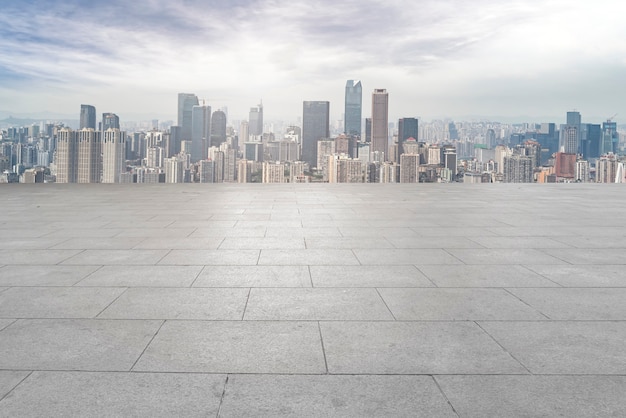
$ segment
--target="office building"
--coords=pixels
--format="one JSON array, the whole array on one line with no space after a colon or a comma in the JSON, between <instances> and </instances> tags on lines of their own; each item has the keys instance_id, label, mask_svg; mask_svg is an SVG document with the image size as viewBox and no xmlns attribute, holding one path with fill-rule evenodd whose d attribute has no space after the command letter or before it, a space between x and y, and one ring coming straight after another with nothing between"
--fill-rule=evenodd
<instances>
[{"instance_id":1,"label":"office building","mask_svg":"<svg viewBox=\"0 0 626 418\"><path fill-rule=\"evenodd\" d=\"M76 183L99 183L101 179L102 169L102 162L101 155L102 151L101 142L101 132L90 128L85 128L76 132L76 154L77 160Z\"/></svg>"},{"instance_id":2,"label":"office building","mask_svg":"<svg viewBox=\"0 0 626 418\"><path fill-rule=\"evenodd\" d=\"M211 107L206 105L197 105L192 108L191 153L191 159L193 163L207 158L207 154L209 146L211 131Z\"/></svg>"},{"instance_id":3,"label":"office building","mask_svg":"<svg viewBox=\"0 0 626 418\"><path fill-rule=\"evenodd\" d=\"M571 181L576 179L576 162L577 158L576 154L566 153L559 152L555 154L555 161L554 165L555 169L555 174L558 179L564 180Z\"/></svg>"},{"instance_id":4,"label":"office building","mask_svg":"<svg viewBox=\"0 0 626 418\"><path fill-rule=\"evenodd\" d=\"M110 128L103 132L102 149L102 158L103 162L102 167L102 183L121 183L120 175L126 171L125 162L125 148L126 134L118 129Z\"/></svg>"},{"instance_id":5,"label":"office building","mask_svg":"<svg viewBox=\"0 0 626 418\"><path fill-rule=\"evenodd\" d=\"M87 128L96 129L96 110L94 106L89 105L81 104L80 117L80 129Z\"/></svg>"},{"instance_id":6,"label":"office building","mask_svg":"<svg viewBox=\"0 0 626 418\"><path fill-rule=\"evenodd\" d=\"M193 107L199 105L198 99L196 95L187 93L178 93L178 119L177 124L180 128L180 140L192 140L192 131Z\"/></svg>"},{"instance_id":7,"label":"office building","mask_svg":"<svg viewBox=\"0 0 626 418\"><path fill-rule=\"evenodd\" d=\"M77 178L76 173L77 167L76 163L77 163L76 151L77 147L76 140L76 132L68 128L62 128L57 133L57 145L55 155L56 179L56 183L75 183Z\"/></svg>"},{"instance_id":8,"label":"office building","mask_svg":"<svg viewBox=\"0 0 626 418\"><path fill-rule=\"evenodd\" d=\"M398 120L398 154L397 159L399 162L399 155L405 152L403 145L408 139L413 138L416 142L418 139L418 122L417 118L403 118Z\"/></svg>"},{"instance_id":9,"label":"office building","mask_svg":"<svg viewBox=\"0 0 626 418\"><path fill-rule=\"evenodd\" d=\"M212 113L211 122L210 129L211 127L210 146L220 147L219 146L226 141L227 120L226 115L222 110L218 110Z\"/></svg>"},{"instance_id":10,"label":"office building","mask_svg":"<svg viewBox=\"0 0 626 418\"><path fill-rule=\"evenodd\" d=\"M400 183L418 183L419 181L420 154L402 154L400 157Z\"/></svg>"},{"instance_id":11,"label":"office building","mask_svg":"<svg viewBox=\"0 0 626 418\"><path fill-rule=\"evenodd\" d=\"M388 94L386 89L375 89L372 95L372 115L371 130L372 134L371 143L371 152L374 153L378 152L382 156L382 160L387 159L384 157L388 152Z\"/></svg>"},{"instance_id":12,"label":"office building","mask_svg":"<svg viewBox=\"0 0 626 418\"><path fill-rule=\"evenodd\" d=\"M345 94L344 133L348 135L361 137L362 105L362 86L360 81L348 80L345 89Z\"/></svg>"},{"instance_id":13,"label":"office building","mask_svg":"<svg viewBox=\"0 0 626 418\"><path fill-rule=\"evenodd\" d=\"M248 120L249 128L249 136L262 136L264 129L263 111L263 107L262 103L255 107L251 107L249 114L249 122Z\"/></svg>"},{"instance_id":14,"label":"office building","mask_svg":"<svg viewBox=\"0 0 626 418\"><path fill-rule=\"evenodd\" d=\"M103 132L105 132L109 129L120 129L120 125L119 118L116 114L112 113L103 113L102 118L102 124L101 128Z\"/></svg>"},{"instance_id":15,"label":"office building","mask_svg":"<svg viewBox=\"0 0 626 418\"><path fill-rule=\"evenodd\" d=\"M302 153L301 160L308 163L311 168L315 167L317 163L317 142L322 139L328 139L330 135L329 118L329 111L330 105L328 101L303 101L303 118L302 141Z\"/></svg>"}]
</instances>

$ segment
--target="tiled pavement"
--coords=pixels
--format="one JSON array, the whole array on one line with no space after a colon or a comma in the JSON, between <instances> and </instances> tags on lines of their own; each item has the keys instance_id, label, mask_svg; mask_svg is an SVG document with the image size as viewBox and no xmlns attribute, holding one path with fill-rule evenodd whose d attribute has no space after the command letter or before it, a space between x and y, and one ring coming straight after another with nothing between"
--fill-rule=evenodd
<instances>
[{"instance_id":1,"label":"tiled pavement","mask_svg":"<svg viewBox=\"0 0 626 418\"><path fill-rule=\"evenodd\" d=\"M626 189L620 185L303 185L187 185L3 185L0 191L0 416L229 416L584 417L626 416Z\"/></svg>"}]
</instances>

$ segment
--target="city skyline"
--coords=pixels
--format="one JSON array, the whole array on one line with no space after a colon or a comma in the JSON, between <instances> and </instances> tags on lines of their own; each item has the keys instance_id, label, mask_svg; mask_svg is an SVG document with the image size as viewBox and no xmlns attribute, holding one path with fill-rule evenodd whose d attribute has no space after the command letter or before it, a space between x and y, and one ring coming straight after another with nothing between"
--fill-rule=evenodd
<instances>
[{"instance_id":1,"label":"city skyline","mask_svg":"<svg viewBox=\"0 0 626 418\"><path fill-rule=\"evenodd\" d=\"M602 120L614 114L625 115L623 78L626 73L622 40L626 30L619 22L619 4L606 0L593 3L518 1L507 5L488 0L467 4L455 1L414 3L401 1L390 4L344 2L339 4L291 2L239 1L208 9L200 3L174 4L162 1L132 3L84 4L78 1L54 1L45 9L30 1L7 1L0 22L0 93L4 99L0 110L20 114L49 111L73 115L76 103L90 103L125 120L137 120L139 116L176 120L176 108L171 98L181 91L193 91L214 108L228 107L231 120L246 118L248 110L262 98L267 119L297 120L302 101L330 101L330 120L340 119L344 109L344 84L347 79L362 80L364 92L384 87L392 96L389 105L389 120L407 117L464 119L472 116L547 119L561 114L562 109L576 109L591 119ZM364 99L363 116L371 113L368 101ZM71 25L72 31L57 30Z\"/></svg>"}]
</instances>

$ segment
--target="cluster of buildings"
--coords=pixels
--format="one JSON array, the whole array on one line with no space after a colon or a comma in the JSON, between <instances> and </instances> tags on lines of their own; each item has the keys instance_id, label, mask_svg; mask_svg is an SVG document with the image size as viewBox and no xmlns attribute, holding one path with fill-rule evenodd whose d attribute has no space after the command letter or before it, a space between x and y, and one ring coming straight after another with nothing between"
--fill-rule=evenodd
<instances>
[{"instance_id":1,"label":"cluster of buildings","mask_svg":"<svg viewBox=\"0 0 626 418\"><path fill-rule=\"evenodd\" d=\"M176 122L160 124L155 120L148 129L121 130L119 117L113 113L104 113L98 122L95 106L81 104L79 128L75 130L61 124L49 123L9 129L0 133L0 182L115 183L212 183L231 182L288 183L327 182L332 183L507 182L624 182L624 162L619 155L623 153L625 138L611 118L601 125L582 123L580 113L568 111L566 122L558 128L555 123L511 125L486 122L420 121L415 117L405 117L393 122L389 121L389 93L384 89L374 89L371 95L371 114L363 118L363 89L360 81L348 80L346 84L343 120L333 125L330 119L330 101L303 101L301 123L286 125L276 134L275 127L265 123L262 103L250 109L247 120L229 122L227 108L214 110L194 94L182 93L178 95L178 117Z\"/></svg>"}]
</instances>

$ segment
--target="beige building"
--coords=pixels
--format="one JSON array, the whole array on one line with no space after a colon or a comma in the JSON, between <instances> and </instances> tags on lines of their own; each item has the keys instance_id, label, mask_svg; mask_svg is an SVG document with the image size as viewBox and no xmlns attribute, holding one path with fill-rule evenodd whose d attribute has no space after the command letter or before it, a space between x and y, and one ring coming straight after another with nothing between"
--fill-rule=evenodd
<instances>
[{"instance_id":1,"label":"beige building","mask_svg":"<svg viewBox=\"0 0 626 418\"><path fill-rule=\"evenodd\" d=\"M102 146L102 157L103 161L102 172L102 183L121 183L120 175L126 171L125 162L125 155L126 137L125 132L116 129L110 128L105 131Z\"/></svg>"},{"instance_id":2,"label":"beige building","mask_svg":"<svg viewBox=\"0 0 626 418\"><path fill-rule=\"evenodd\" d=\"M281 163L271 162L264 162L262 174L263 178L262 183L286 183L285 172L285 164Z\"/></svg>"}]
</instances>

